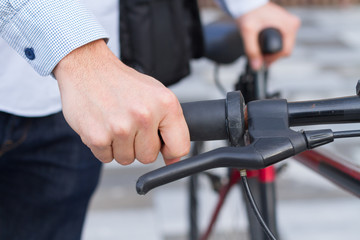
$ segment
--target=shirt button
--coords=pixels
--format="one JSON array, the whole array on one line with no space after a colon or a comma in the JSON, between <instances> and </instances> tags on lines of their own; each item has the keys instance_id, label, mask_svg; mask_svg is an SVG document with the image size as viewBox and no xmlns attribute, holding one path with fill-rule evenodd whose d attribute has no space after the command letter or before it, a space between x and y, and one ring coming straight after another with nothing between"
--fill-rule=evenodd
<instances>
[{"instance_id":1,"label":"shirt button","mask_svg":"<svg viewBox=\"0 0 360 240\"><path fill-rule=\"evenodd\" d=\"M33 48L25 48L24 52L25 52L26 57L30 60L34 60L35 59L35 55L34 50Z\"/></svg>"}]
</instances>

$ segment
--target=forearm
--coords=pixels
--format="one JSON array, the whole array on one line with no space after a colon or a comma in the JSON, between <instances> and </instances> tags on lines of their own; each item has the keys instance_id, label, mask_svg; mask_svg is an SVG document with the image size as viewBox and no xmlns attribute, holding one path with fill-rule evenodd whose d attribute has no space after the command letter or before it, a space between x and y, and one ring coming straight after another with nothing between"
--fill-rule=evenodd
<instances>
[{"instance_id":1,"label":"forearm","mask_svg":"<svg viewBox=\"0 0 360 240\"><path fill-rule=\"evenodd\" d=\"M91 13L77 0L22 0L16 1L0 0L0 36L6 40L21 56L25 58L34 69L41 75L49 75L57 64L62 59L72 51L77 48L95 40L108 37L102 27Z\"/></svg>"}]
</instances>

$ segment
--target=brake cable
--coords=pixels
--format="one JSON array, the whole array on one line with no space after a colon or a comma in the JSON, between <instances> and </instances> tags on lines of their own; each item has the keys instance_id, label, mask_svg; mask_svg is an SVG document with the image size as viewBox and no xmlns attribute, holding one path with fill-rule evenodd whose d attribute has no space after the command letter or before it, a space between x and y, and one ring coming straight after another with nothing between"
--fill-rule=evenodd
<instances>
[{"instance_id":1,"label":"brake cable","mask_svg":"<svg viewBox=\"0 0 360 240\"><path fill-rule=\"evenodd\" d=\"M244 191L252 209L259 223L267 236L272 240L276 240L276 238L267 225L264 220L261 214L255 201L248 183L247 178L247 173L245 169L241 169L240 172L241 181Z\"/></svg>"},{"instance_id":2,"label":"brake cable","mask_svg":"<svg viewBox=\"0 0 360 240\"><path fill-rule=\"evenodd\" d=\"M334 139L335 138L343 138L356 137L360 137L360 130L349 130L347 131L339 131L333 132Z\"/></svg>"}]
</instances>

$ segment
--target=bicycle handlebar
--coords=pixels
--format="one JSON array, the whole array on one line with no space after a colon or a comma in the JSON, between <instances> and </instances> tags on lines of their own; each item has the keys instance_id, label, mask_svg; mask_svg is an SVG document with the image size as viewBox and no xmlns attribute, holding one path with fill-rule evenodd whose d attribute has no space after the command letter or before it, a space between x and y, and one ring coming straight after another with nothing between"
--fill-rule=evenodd
<instances>
[{"instance_id":1,"label":"bicycle handlebar","mask_svg":"<svg viewBox=\"0 0 360 240\"><path fill-rule=\"evenodd\" d=\"M156 187L208 169L222 167L232 167L250 169L260 169L297 154L301 152L333 141L334 137L332 131L328 129L324 130L296 132L288 127L294 126L336 123L351 123L360 122L360 98L357 96L323 100L297 102L289 103L284 99L270 100L261 100L249 102L246 111L242 108L242 100L240 92L233 92L227 94L227 99L188 103L182 104L184 115L189 127L191 140L200 140L229 139L233 146L240 146L245 129L245 121L247 121L251 144L244 147L225 147L216 149L150 172L139 178L136 188L139 194L143 194ZM235 106L243 111L240 115L232 110ZM238 115L237 123L231 118L237 115ZM239 99L236 104L235 98ZM247 110L247 120L245 114ZM242 136L238 135L240 131Z\"/></svg>"},{"instance_id":2,"label":"bicycle handlebar","mask_svg":"<svg viewBox=\"0 0 360 240\"><path fill-rule=\"evenodd\" d=\"M332 99L309 101L293 102L288 104L289 114L289 120L290 126L300 126L321 124L344 123L354 123L360 121L359 96L351 96L349 97L338 98Z\"/></svg>"},{"instance_id":3,"label":"bicycle handlebar","mask_svg":"<svg viewBox=\"0 0 360 240\"><path fill-rule=\"evenodd\" d=\"M231 21L218 21L205 26L204 29L205 51L204 53L205 57L217 63L222 64L228 64L233 62L240 57L245 55L245 50L243 45L243 41L235 22ZM259 43L261 50L262 54L271 54L276 53L282 50L283 45L282 38L280 31L274 28L266 28L260 32L259 37Z\"/></svg>"},{"instance_id":4,"label":"bicycle handlebar","mask_svg":"<svg viewBox=\"0 0 360 240\"><path fill-rule=\"evenodd\" d=\"M259 37L259 46L260 44L262 54L273 54L281 51L283 47L282 37L280 32L278 29L274 28L267 28L260 32Z\"/></svg>"},{"instance_id":5,"label":"bicycle handlebar","mask_svg":"<svg viewBox=\"0 0 360 240\"><path fill-rule=\"evenodd\" d=\"M349 96L351 97L346 97L322 100L317 100L293 102L287 103L288 109L288 119L290 127L299 126L327 124L354 123L360 122L360 100L358 96ZM218 100L202 101L186 103L182 103L183 112L189 128L191 141L197 141L222 140L229 139L229 130L227 126L228 112L227 107L228 100L224 99ZM246 111L241 115L239 117L238 122L234 124L243 127L245 119ZM236 100L240 102L237 107L243 104L243 100L239 96ZM260 100L255 102L267 103L267 100Z\"/></svg>"}]
</instances>

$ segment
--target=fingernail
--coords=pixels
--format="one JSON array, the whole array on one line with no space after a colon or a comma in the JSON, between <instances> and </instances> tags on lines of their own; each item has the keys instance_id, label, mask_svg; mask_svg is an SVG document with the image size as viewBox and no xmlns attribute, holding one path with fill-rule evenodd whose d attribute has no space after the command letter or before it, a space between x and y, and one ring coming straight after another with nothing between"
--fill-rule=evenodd
<instances>
[{"instance_id":1,"label":"fingernail","mask_svg":"<svg viewBox=\"0 0 360 240\"><path fill-rule=\"evenodd\" d=\"M251 66L253 70L260 70L262 63L261 59L254 59L252 60L251 61Z\"/></svg>"}]
</instances>

